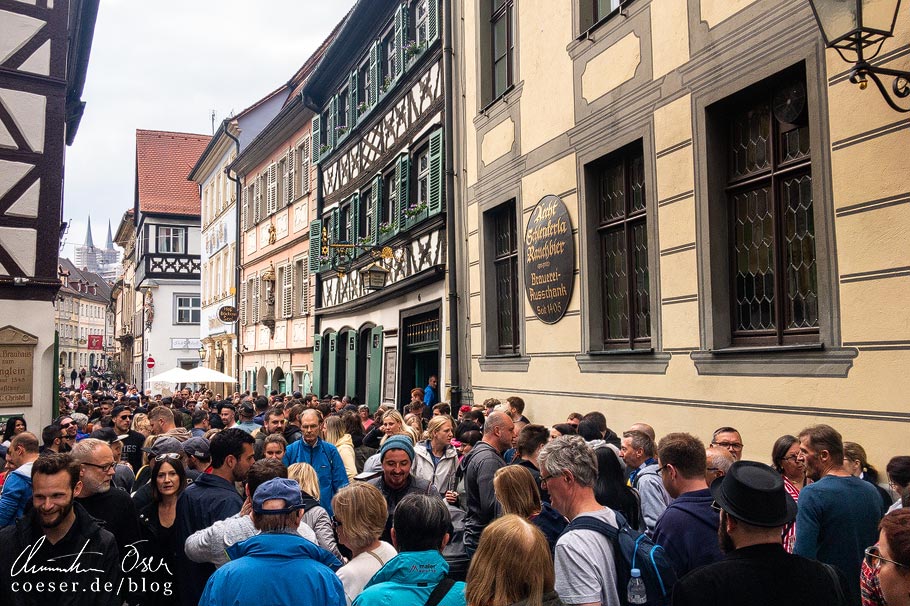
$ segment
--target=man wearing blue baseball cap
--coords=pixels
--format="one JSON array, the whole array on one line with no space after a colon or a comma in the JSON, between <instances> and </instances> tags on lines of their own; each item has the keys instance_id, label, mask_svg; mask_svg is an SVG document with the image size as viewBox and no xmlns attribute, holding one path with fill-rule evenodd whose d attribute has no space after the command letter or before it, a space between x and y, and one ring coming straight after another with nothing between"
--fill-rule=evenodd
<instances>
[{"instance_id":1,"label":"man wearing blue baseball cap","mask_svg":"<svg viewBox=\"0 0 910 606\"><path fill-rule=\"evenodd\" d=\"M300 486L296 481L284 478L275 478L262 483L252 496L253 522L259 534L226 549L231 561L216 571L209 579L199 602L199 606L214 606L222 604L255 604L261 602L264 595L268 595L271 603L280 606L346 606L346 601L342 583L330 568L318 561L320 548L297 533L304 508Z\"/></svg>"}]
</instances>

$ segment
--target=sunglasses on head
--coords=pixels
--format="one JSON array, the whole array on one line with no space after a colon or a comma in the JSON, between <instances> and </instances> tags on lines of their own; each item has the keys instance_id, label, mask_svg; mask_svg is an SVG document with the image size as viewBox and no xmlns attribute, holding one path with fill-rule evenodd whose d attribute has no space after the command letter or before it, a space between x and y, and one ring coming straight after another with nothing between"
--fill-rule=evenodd
<instances>
[{"instance_id":1,"label":"sunglasses on head","mask_svg":"<svg viewBox=\"0 0 910 606\"><path fill-rule=\"evenodd\" d=\"M159 462L167 460L177 460L181 458L181 455L178 453L164 453L155 457L155 461Z\"/></svg>"}]
</instances>

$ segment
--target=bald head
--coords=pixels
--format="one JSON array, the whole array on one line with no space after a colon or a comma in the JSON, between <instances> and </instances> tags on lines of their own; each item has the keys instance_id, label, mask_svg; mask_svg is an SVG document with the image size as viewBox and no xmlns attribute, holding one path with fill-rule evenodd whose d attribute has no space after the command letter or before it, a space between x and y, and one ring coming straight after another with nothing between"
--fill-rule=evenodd
<instances>
[{"instance_id":1,"label":"bald head","mask_svg":"<svg viewBox=\"0 0 910 606\"><path fill-rule=\"evenodd\" d=\"M653 443L656 439L656 435L653 427L645 423L638 422L633 424L629 427L629 431L638 431L650 437Z\"/></svg>"},{"instance_id":2,"label":"bald head","mask_svg":"<svg viewBox=\"0 0 910 606\"><path fill-rule=\"evenodd\" d=\"M493 412L487 418L484 424L483 431L484 434L483 441L489 444L495 448L501 453L508 449L512 446L512 439L515 429L514 423L510 415L505 412Z\"/></svg>"},{"instance_id":3,"label":"bald head","mask_svg":"<svg viewBox=\"0 0 910 606\"><path fill-rule=\"evenodd\" d=\"M707 462L705 476L706 481L709 486L717 478L726 475L735 460L733 456L727 449L721 447L713 446L706 449L706 454Z\"/></svg>"}]
</instances>

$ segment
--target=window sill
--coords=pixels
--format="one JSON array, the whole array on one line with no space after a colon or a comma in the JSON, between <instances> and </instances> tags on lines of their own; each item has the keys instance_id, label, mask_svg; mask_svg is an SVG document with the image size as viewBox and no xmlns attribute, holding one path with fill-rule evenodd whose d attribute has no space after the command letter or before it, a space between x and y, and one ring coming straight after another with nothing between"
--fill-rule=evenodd
<instances>
[{"instance_id":1,"label":"window sill","mask_svg":"<svg viewBox=\"0 0 910 606\"><path fill-rule=\"evenodd\" d=\"M726 348L710 351L694 351L690 356L694 363L699 375L756 376L846 378L857 354L857 350L852 348L826 349L822 343L802 345L758 347Z\"/></svg>"},{"instance_id":2,"label":"window sill","mask_svg":"<svg viewBox=\"0 0 910 606\"><path fill-rule=\"evenodd\" d=\"M523 80L507 88L500 96L486 104L473 119L473 123L478 130L483 130L493 124L497 124L500 120L509 110L514 105L521 99L523 88Z\"/></svg>"},{"instance_id":3,"label":"window sill","mask_svg":"<svg viewBox=\"0 0 910 606\"><path fill-rule=\"evenodd\" d=\"M530 357L518 355L497 355L493 356L487 356L481 357L478 361L481 370L485 372L527 372L530 362Z\"/></svg>"},{"instance_id":4,"label":"window sill","mask_svg":"<svg viewBox=\"0 0 910 606\"><path fill-rule=\"evenodd\" d=\"M581 373L639 374L665 374L672 356L670 353L656 352L652 349L633 350L625 349L623 350L613 350L595 351L576 355L575 358Z\"/></svg>"}]
</instances>

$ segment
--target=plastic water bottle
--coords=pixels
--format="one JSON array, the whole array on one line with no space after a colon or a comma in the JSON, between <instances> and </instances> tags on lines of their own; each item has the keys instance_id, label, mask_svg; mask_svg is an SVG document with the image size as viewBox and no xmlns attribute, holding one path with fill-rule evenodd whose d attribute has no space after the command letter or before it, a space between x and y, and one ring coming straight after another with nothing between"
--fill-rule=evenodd
<instances>
[{"instance_id":1,"label":"plastic water bottle","mask_svg":"<svg viewBox=\"0 0 910 606\"><path fill-rule=\"evenodd\" d=\"M629 604L646 604L647 600L646 587L644 581L641 577L640 569L634 568L631 571L631 577L627 589L627 600Z\"/></svg>"}]
</instances>

